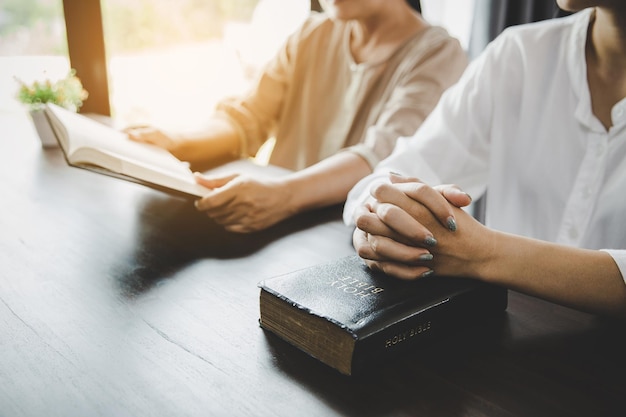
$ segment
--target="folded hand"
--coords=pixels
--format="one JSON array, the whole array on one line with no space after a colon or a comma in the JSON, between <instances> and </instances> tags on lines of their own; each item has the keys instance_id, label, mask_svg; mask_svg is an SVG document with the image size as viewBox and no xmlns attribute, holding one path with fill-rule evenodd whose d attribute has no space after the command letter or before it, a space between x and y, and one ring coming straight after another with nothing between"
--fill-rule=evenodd
<instances>
[{"instance_id":1,"label":"folded hand","mask_svg":"<svg viewBox=\"0 0 626 417\"><path fill-rule=\"evenodd\" d=\"M354 233L353 242L358 253L372 269L379 269L401 278L411 279L430 274L434 271L443 275L471 275L474 262L484 255L482 250L488 246L488 230L467 213L449 202L459 205L468 205L471 199L457 187L450 185L433 188L414 179L392 178L392 184L379 185L372 192L372 200L361 209L356 218L357 228Z\"/></svg>"}]
</instances>

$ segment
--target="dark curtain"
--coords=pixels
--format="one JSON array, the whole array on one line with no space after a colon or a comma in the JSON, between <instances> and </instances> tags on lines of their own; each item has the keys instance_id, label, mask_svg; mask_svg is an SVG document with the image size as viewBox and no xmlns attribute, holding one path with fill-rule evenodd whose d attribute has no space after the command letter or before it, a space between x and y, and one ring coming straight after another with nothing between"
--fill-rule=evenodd
<instances>
[{"instance_id":1,"label":"dark curtain","mask_svg":"<svg viewBox=\"0 0 626 417\"><path fill-rule=\"evenodd\" d=\"M420 0L407 0L407 3L413 8L417 11L421 13L421 4ZM318 0L311 0L311 10L321 12L322 10L321 6Z\"/></svg>"},{"instance_id":2,"label":"dark curtain","mask_svg":"<svg viewBox=\"0 0 626 417\"><path fill-rule=\"evenodd\" d=\"M421 4L420 0L407 0L407 3L415 10L421 13Z\"/></svg>"},{"instance_id":3,"label":"dark curtain","mask_svg":"<svg viewBox=\"0 0 626 417\"><path fill-rule=\"evenodd\" d=\"M310 5L311 10L314 11L321 12L322 10L321 6L318 0L311 0Z\"/></svg>"},{"instance_id":4,"label":"dark curtain","mask_svg":"<svg viewBox=\"0 0 626 417\"><path fill-rule=\"evenodd\" d=\"M474 20L470 40L469 51L470 57L474 58L483 50L487 43L491 41L507 27L519 24L533 22L566 15L567 13L559 9L555 0L475 0Z\"/></svg>"}]
</instances>

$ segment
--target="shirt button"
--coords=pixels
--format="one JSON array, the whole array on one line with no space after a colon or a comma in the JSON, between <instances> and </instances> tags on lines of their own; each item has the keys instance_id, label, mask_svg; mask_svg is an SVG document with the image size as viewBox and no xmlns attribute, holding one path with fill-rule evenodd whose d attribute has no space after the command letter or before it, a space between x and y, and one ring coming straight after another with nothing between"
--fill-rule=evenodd
<instances>
[{"instance_id":1,"label":"shirt button","mask_svg":"<svg viewBox=\"0 0 626 417\"><path fill-rule=\"evenodd\" d=\"M569 237L572 239L577 239L578 235L578 231L575 227L571 227L569 230Z\"/></svg>"}]
</instances>

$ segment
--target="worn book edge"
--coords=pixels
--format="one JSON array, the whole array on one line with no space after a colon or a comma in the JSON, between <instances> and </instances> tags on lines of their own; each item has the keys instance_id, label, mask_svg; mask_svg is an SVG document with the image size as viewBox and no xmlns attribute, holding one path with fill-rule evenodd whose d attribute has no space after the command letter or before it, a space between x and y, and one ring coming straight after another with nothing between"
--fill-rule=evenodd
<instances>
[{"instance_id":1,"label":"worn book edge","mask_svg":"<svg viewBox=\"0 0 626 417\"><path fill-rule=\"evenodd\" d=\"M387 321L385 325L359 335L346 324L295 301L275 290L265 285L267 280L259 283L260 288L261 316L259 322L262 328L269 330L301 350L336 369L343 374L350 375L375 359L407 349L417 344L425 344L438 335L462 326L472 320L476 321L495 312L504 311L507 305L507 293L505 289L477 282L473 288L456 292L438 300L434 299L431 304L407 314L398 320ZM327 331L316 334L320 341L312 337L307 339L307 333L295 334L290 326L285 326L286 320L290 320L298 328L303 323L315 328L314 333L323 328ZM277 313L272 316L263 313L269 304L273 304ZM275 278L296 274L316 267L314 266L291 272ZM323 349L338 341L341 349ZM334 354L340 350L340 356Z\"/></svg>"}]
</instances>

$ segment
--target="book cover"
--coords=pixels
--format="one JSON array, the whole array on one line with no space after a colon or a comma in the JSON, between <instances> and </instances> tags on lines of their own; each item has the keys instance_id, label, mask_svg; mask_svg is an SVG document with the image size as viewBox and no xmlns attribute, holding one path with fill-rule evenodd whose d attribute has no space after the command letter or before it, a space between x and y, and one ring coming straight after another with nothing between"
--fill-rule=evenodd
<instances>
[{"instance_id":1,"label":"book cover","mask_svg":"<svg viewBox=\"0 0 626 417\"><path fill-rule=\"evenodd\" d=\"M383 360L385 356L403 353L466 324L479 325L481 317L504 311L507 305L507 290L471 279L434 276L411 281L401 280L370 270L358 256L354 255L265 280L260 283L260 326L284 339L300 349L346 375L359 372L375 361Z\"/></svg>"}]
</instances>

